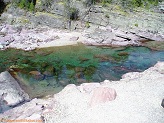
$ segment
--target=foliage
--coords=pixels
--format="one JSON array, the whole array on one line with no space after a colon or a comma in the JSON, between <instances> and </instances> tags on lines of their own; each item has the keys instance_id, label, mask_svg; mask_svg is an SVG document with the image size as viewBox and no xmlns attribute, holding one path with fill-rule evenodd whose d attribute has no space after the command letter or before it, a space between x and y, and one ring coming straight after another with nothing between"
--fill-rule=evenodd
<instances>
[{"instance_id":1,"label":"foliage","mask_svg":"<svg viewBox=\"0 0 164 123\"><path fill-rule=\"evenodd\" d=\"M138 24L136 22L135 26L138 27Z\"/></svg>"},{"instance_id":2,"label":"foliage","mask_svg":"<svg viewBox=\"0 0 164 123\"><path fill-rule=\"evenodd\" d=\"M26 0L21 0L19 4L19 6L22 10L26 5Z\"/></svg>"},{"instance_id":3,"label":"foliage","mask_svg":"<svg viewBox=\"0 0 164 123\"><path fill-rule=\"evenodd\" d=\"M78 18L79 10L76 8L73 7L69 8L69 19L73 20L77 20Z\"/></svg>"},{"instance_id":4,"label":"foliage","mask_svg":"<svg viewBox=\"0 0 164 123\"><path fill-rule=\"evenodd\" d=\"M33 2L31 2L29 7L29 11L34 11L35 6L34 6Z\"/></svg>"},{"instance_id":5,"label":"foliage","mask_svg":"<svg viewBox=\"0 0 164 123\"><path fill-rule=\"evenodd\" d=\"M121 5L124 9L133 9L135 7L147 7L151 5L152 6L159 5L157 4L163 0L87 0L86 4L88 5L86 6L90 6L91 4L100 3L104 6L107 6L105 5L113 3L119 5L117 4Z\"/></svg>"},{"instance_id":6,"label":"foliage","mask_svg":"<svg viewBox=\"0 0 164 123\"><path fill-rule=\"evenodd\" d=\"M32 0L13 0L12 3L13 5L17 6L22 9L25 9L30 11L34 11L35 7L34 2L34 0L30 1Z\"/></svg>"},{"instance_id":7,"label":"foliage","mask_svg":"<svg viewBox=\"0 0 164 123\"><path fill-rule=\"evenodd\" d=\"M90 23L88 22L86 22L85 25L86 28L89 28L90 27Z\"/></svg>"},{"instance_id":8,"label":"foliage","mask_svg":"<svg viewBox=\"0 0 164 123\"><path fill-rule=\"evenodd\" d=\"M157 6L160 1L158 0L121 0L121 6L126 9L127 8L131 8L131 9L135 7L147 7L151 5L155 6L156 4Z\"/></svg>"}]
</instances>

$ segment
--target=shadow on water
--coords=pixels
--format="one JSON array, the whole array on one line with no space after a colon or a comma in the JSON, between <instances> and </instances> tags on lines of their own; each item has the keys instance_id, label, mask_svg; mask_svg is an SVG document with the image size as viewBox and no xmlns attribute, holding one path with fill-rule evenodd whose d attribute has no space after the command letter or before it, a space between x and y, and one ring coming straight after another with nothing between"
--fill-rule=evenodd
<instances>
[{"instance_id":1,"label":"shadow on water","mask_svg":"<svg viewBox=\"0 0 164 123\"><path fill-rule=\"evenodd\" d=\"M53 47L49 48L37 49L33 51L26 52L21 50L11 49L4 51L0 51L0 71L9 70L12 75L16 78L23 89L29 94L31 98L38 97L42 97L56 93L60 91L68 84L74 84L78 85L82 83L91 82L101 82L106 79L111 80L119 80L124 73L136 71L134 72L138 72L143 71L148 68L154 65L158 61L164 61L164 51L159 51L151 50L147 48L143 47L121 47L117 48L105 47L92 47L81 45L73 46Z\"/></svg>"}]
</instances>

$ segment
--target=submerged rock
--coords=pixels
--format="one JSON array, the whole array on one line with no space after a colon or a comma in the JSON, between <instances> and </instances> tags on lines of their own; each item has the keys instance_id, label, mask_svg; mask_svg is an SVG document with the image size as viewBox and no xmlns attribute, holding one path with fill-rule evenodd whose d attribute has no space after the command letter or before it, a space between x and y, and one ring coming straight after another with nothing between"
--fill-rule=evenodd
<instances>
[{"instance_id":1,"label":"submerged rock","mask_svg":"<svg viewBox=\"0 0 164 123\"><path fill-rule=\"evenodd\" d=\"M130 54L127 52L121 52L117 54L120 56L126 56Z\"/></svg>"},{"instance_id":2,"label":"submerged rock","mask_svg":"<svg viewBox=\"0 0 164 123\"><path fill-rule=\"evenodd\" d=\"M93 57L96 58L100 59L100 61L107 61L112 60L110 61L114 60L111 56L104 54L98 54Z\"/></svg>"},{"instance_id":3,"label":"submerged rock","mask_svg":"<svg viewBox=\"0 0 164 123\"><path fill-rule=\"evenodd\" d=\"M32 71L28 73L30 74L34 77L33 78L39 81L44 79L45 77L46 76L42 74L38 71Z\"/></svg>"}]
</instances>

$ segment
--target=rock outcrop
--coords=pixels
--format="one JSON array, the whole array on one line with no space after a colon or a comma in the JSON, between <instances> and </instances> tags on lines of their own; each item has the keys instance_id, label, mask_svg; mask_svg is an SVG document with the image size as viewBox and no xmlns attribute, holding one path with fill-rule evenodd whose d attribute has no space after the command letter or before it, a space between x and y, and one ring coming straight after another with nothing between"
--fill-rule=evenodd
<instances>
[{"instance_id":1,"label":"rock outcrop","mask_svg":"<svg viewBox=\"0 0 164 123\"><path fill-rule=\"evenodd\" d=\"M0 118L17 120L20 119L30 119L41 120L48 123L54 122L59 123L70 123L74 122L79 123L82 121L85 123L110 123L108 122L117 123L128 123L126 122L140 123L144 122L145 123L155 122L160 123L164 122L164 114L163 109L161 106L161 101L164 96L164 89L163 91L164 85L164 62L158 62L155 66L148 69L140 73L138 72L126 73L120 81L112 81L106 80L100 83L85 83L78 86L71 84L65 87L62 91L57 94L55 94L53 98L45 99L35 99L20 106L12 109L1 114L0 113ZM90 104L91 101L92 103L93 95L95 100L96 99L102 103L98 103L92 107ZM103 93L106 92L111 92L117 93L117 97L114 96L110 99L109 98L111 93ZM108 88L114 88L116 91L103 91L103 88L112 90ZM99 89L103 92L98 96L94 96L96 92L100 90ZM98 100L102 98L104 100ZM112 100L114 101L106 101L108 100Z\"/></svg>"},{"instance_id":2,"label":"rock outcrop","mask_svg":"<svg viewBox=\"0 0 164 123\"><path fill-rule=\"evenodd\" d=\"M36 2L36 9L34 13L32 13L14 6L8 5L5 12L0 17L3 22L14 25L22 27L32 28L36 28L41 25L42 26L47 26L53 28L67 29L76 30L80 31L87 39L82 42L88 45L105 45L112 46L141 45L140 41L147 40L164 41L164 29L163 22L164 14L157 12L153 12L145 10L139 9L135 9L131 12L127 12L122 9L116 5L110 5L105 7L98 5L87 6L87 0L78 1L76 0L70 1L71 3L67 5L66 1L59 0L55 0L49 1L41 0ZM75 15L79 18L75 20L69 19ZM0 44L0 48L4 47ZM10 38L12 37L7 37Z\"/></svg>"},{"instance_id":3,"label":"rock outcrop","mask_svg":"<svg viewBox=\"0 0 164 123\"><path fill-rule=\"evenodd\" d=\"M21 103L21 102L25 102L25 101L29 100L29 98L28 94L23 91L20 87L15 79L6 71L7 72L2 72L0 75L0 100L1 98L0 102L0 106L1 110L0 112L5 110L9 109L10 105L11 107L14 106L15 106ZM6 108L3 108L4 107Z\"/></svg>"},{"instance_id":4,"label":"rock outcrop","mask_svg":"<svg viewBox=\"0 0 164 123\"><path fill-rule=\"evenodd\" d=\"M18 27L12 25L4 24L0 26L0 49L13 48L21 49L26 50L32 50L36 48L37 47L47 47L54 46L71 45L76 44L83 41L85 37L84 38L80 32L69 32L68 30L64 30L54 29L47 27L42 27L40 26L34 29L30 29L23 27L18 26ZM76 39L73 39L75 35L77 36Z\"/></svg>"}]
</instances>

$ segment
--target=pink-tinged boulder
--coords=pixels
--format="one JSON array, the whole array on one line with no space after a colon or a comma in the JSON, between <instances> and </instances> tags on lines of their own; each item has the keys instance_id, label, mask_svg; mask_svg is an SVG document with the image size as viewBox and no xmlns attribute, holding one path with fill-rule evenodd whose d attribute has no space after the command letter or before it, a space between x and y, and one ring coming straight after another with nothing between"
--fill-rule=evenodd
<instances>
[{"instance_id":1,"label":"pink-tinged boulder","mask_svg":"<svg viewBox=\"0 0 164 123\"><path fill-rule=\"evenodd\" d=\"M103 103L110 101L115 100L115 99L117 95L115 89L114 89L107 87L99 87L93 90L93 94L90 101L90 106L94 106L98 104Z\"/></svg>"}]
</instances>

